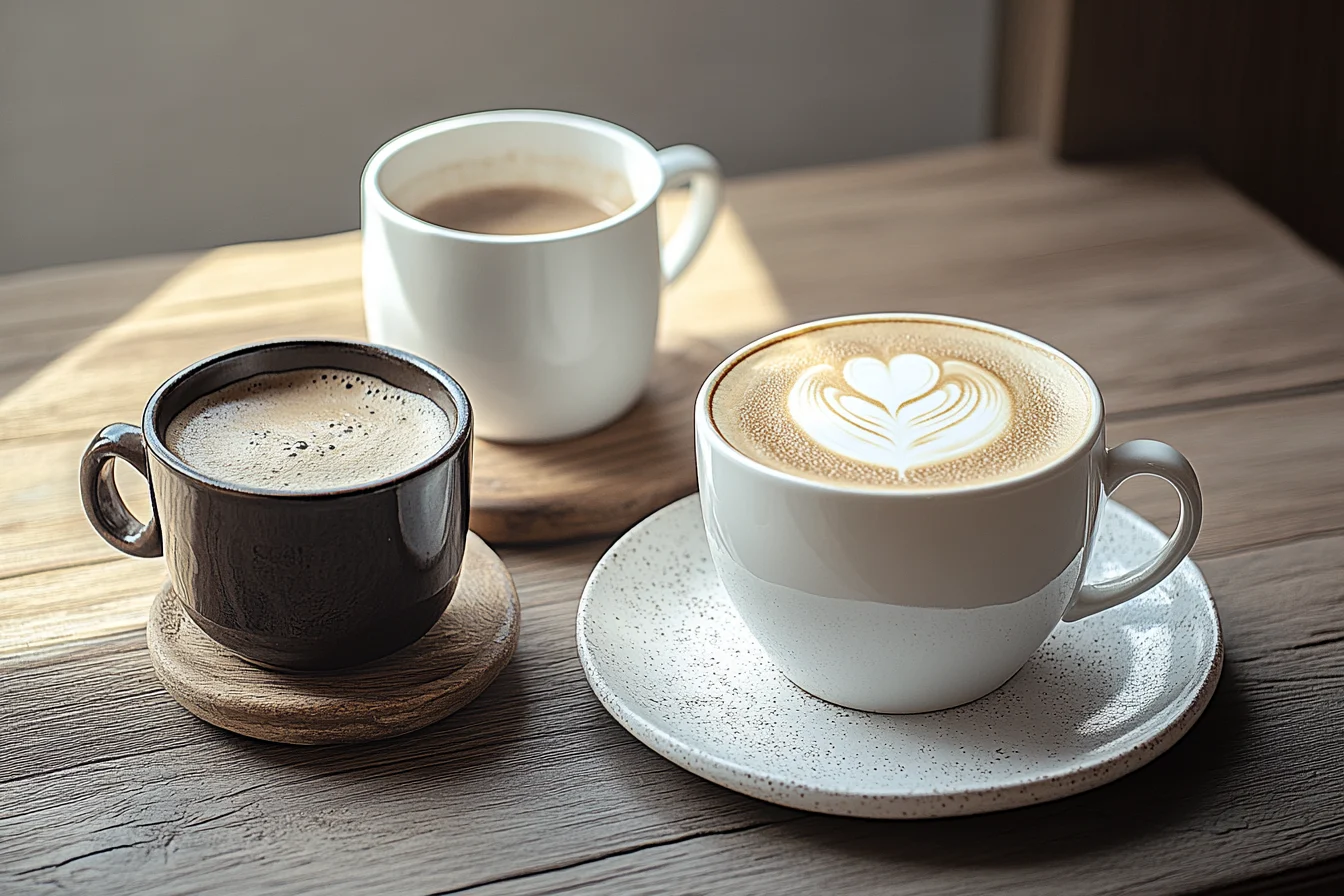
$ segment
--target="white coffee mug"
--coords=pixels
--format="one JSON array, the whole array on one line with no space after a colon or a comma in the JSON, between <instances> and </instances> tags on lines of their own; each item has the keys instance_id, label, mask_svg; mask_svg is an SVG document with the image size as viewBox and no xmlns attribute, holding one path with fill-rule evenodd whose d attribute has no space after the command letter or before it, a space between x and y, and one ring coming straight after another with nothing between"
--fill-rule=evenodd
<instances>
[{"instance_id":1,"label":"white coffee mug","mask_svg":"<svg viewBox=\"0 0 1344 896\"><path fill-rule=\"evenodd\" d=\"M988 484L915 490L884 490L802 478L750 459L730 445L712 423L709 401L717 381L741 358L787 334L830 322L814 322L769 336L738 351L711 374L698 396L694 423L700 495L711 554L727 593L750 631L785 674L806 691L831 702L866 711L898 713L932 711L972 701L998 688L1018 671L1061 621L1071 622L1139 595L1165 578L1191 550L1201 524L1202 498L1196 475L1184 455L1162 442L1139 440L1105 448L1103 402L1094 382L1079 365L1053 348L1002 327L934 315L859 315L835 320L857 322L887 318L941 320L997 332L1040 347L1076 369L1091 389L1093 410L1085 435L1070 452L1028 473ZM1101 503L1123 481L1141 473L1162 477L1176 488L1181 504L1180 522L1164 548L1147 563L1105 581L1083 583Z\"/></svg>"},{"instance_id":2,"label":"white coffee mug","mask_svg":"<svg viewBox=\"0 0 1344 896\"><path fill-rule=\"evenodd\" d=\"M497 441L530 442L561 439L599 428L621 416L640 396L652 362L661 288L682 273L704 243L721 202L721 178L716 159L699 147L684 145L657 150L633 132L604 121L560 111L510 110L470 114L425 125L392 139L372 156L362 177L364 303L369 339L418 354L450 372L472 398L478 436ZM409 213L437 197L468 190L521 184L562 189L627 205L619 213L592 225L553 233L499 235L464 232L430 224ZM665 188L691 184L690 206L679 228L660 246L656 201Z\"/></svg>"}]
</instances>

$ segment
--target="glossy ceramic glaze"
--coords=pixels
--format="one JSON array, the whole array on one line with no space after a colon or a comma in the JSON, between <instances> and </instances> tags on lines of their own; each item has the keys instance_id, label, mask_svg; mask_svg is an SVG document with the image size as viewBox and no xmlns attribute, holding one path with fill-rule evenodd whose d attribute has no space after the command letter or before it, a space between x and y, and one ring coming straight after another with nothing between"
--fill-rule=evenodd
<instances>
[{"instance_id":1,"label":"glossy ceramic glaze","mask_svg":"<svg viewBox=\"0 0 1344 896\"><path fill-rule=\"evenodd\" d=\"M1214 692L1223 660L1219 620L1199 569L1187 559L1163 582L1121 606L1057 628L1021 670L1002 687L984 698L946 711L913 715L863 713L817 699L790 683L745 625L716 574L695 495L664 508L631 530L598 562L580 601L577 623L578 653L592 688L607 710L634 736L671 761L707 779L748 795L804 810L878 818L921 818L995 811L1067 796L1113 780L1159 756L1193 725ZM1101 515L1090 561L1091 576L1100 579L1132 567L1160 549L1166 536L1117 502L1108 502Z\"/></svg>"},{"instance_id":2,"label":"glossy ceramic glaze","mask_svg":"<svg viewBox=\"0 0 1344 896\"><path fill-rule=\"evenodd\" d=\"M216 641L253 662L284 669L330 669L354 665L387 655L415 641L434 625L454 594L467 534L471 448L471 411L465 395L452 378L416 357L359 343L311 340L250 345L206 359L174 376L156 391L145 409L142 429L118 423L106 428L85 453L85 506L96 529L114 546L142 556L164 553L174 590L193 620ZM298 492L243 487L215 480L187 466L163 445L163 432L174 416L194 400L227 384L256 374L308 367L332 367L373 375L403 389L426 395L444 409L454 423L450 440L425 461L389 477L359 486ZM125 456L128 445L144 459L153 503L153 517L144 527L126 513L110 482L111 458Z\"/></svg>"},{"instance_id":3,"label":"glossy ceramic glaze","mask_svg":"<svg viewBox=\"0 0 1344 896\"><path fill-rule=\"evenodd\" d=\"M741 617L771 658L791 680L811 693L840 705L875 712L927 712L971 701L999 687L1020 668L1064 617L1077 618L1123 601L1153 586L1188 553L1200 523L1199 488L1193 472L1180 453L1161 443L1140 441L1105 450L1102 399L1083 370L1060 354L1092 388L1092 424L1072 450L1032 472L985 484L914 491L852 486L807 479L763 465L732 448L710 418L710 398L717 378L756 347L781 338L777 333L736 353L709 377L696 402L695 432L700 495L711 558ZM1105 583L1082 587L1095 522L1106 492L1138 472L1161 476L1175 485L1182 502L1182 521L1171 541L1134 572ZM945 320L1001 332L1054 351L1022 335L974 322L928 315L886 315L903 319ZM878 321L885 315L863 315L845 321Z\"/></svg>"},{"instance_id":4,"label":"glossy ceramic glaze","mask_svg":"<svg viewBox=\"0 0 1344 896\"><path fill-rule=\"evenodd\" d=\"M364 310L371 340L410 350L452 371L473 398L478 435L500 441L547 441L580 434L611 422L629 408L641 394L652 362L661 287L679 275L701 247L720 205L718 163L699 147L677 146L658 151L633 133L603 121L569 113L521 110L478 113L429 124L393 139L371 158L362 177ZM568 178L615 177L632 201L625 210L599 223L566 231L528 235L496 235L462 232L426 223L406 211L447 190L477 186L454 172L484 160L510 166L510 177L564 187ZM663 189L691 183L692 201L683 223L660 248L656 201Z\"/></svg>"}]
</instances>

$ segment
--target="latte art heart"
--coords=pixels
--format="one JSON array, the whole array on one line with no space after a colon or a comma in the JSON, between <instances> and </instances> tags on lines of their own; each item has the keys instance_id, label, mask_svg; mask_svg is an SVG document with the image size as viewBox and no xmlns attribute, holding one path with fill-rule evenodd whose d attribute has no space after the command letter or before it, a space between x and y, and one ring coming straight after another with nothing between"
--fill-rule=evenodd
<instances>
[{"instance_id":1,"label":"latte art heart","mask_svg":"<svg viewBox=\"0 0 1344 896\"><path fill-rule=\"evenodd\" d=\"M788 394L787 407L793 422L824 449L859 462L894 469L903 480L907 471L969 455L1000 437L1012 421L1012 399L1007 387L996 375L969 361L950 359L939 363L918 353L903 353L884 362L874 356L848 359L839 373L831 364L818 364L801 372Z\"/></svg>"},{"instance_id":2,"label":"latte art heart","mask_svg":"<svg viewBox=\"0 0 1344 896\"><path fill-rule=\"evenodd\" d=\"M707 399L711 427L741 455L790 476L862 488L918 491L994 483L1030 474L1077 447L1092 432L1096 395L1085 375L1071 361L1048 348L976 322L890 314L816 322L764 340L731 362L712 386Z\"/></svg>"}]
</instances>

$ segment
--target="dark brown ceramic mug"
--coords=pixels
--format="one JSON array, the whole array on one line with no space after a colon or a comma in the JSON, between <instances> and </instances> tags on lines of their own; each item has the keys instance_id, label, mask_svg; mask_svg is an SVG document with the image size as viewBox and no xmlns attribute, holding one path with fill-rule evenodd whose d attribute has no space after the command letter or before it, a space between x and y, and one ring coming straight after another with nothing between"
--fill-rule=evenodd
<instances>
[{"instance_id":1,"label":"dark brown ceramic mug","mask_svg":"<svg viewBox=\"0 0 1344 896\"><path fill-rule=\"evenodd\" d=\"M113 546L138 558L165 555L172 585L189 616L215 640L252 662L283 669L312 670L347 667L382 657L414 642L434 625L453 596L464 551L468 525L472 419L468 398L458 384L442 370L410 354L361 343L330 340L302 340L248 345L205 359L171 377L149 398L140 427L118 422L105 428L84 451L80 474L84 508L96 531ZM375 376L395 386L430 398L450 417L450 438L426 460L398 473L364 484L318 491L293 492L246 487L220 481L191 468L166 448L164 434L173 417L198 398L253 375L313 367L336 368ZM128 462L150 481L152 517L142 524L128 511L111 476L114 459Z\"/></svg>"}]
</instances>

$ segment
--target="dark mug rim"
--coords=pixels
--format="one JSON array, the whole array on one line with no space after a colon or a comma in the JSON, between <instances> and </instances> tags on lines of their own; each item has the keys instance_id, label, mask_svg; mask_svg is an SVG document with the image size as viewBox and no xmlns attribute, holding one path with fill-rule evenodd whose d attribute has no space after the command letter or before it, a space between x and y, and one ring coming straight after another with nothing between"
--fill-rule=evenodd
<instances>
[{"instance_id":1,"label":"dark mug rim","mask_svg":"<svg viewBox=\"0 0 1344 896\"><path fill-rule=\"evenodd\" d=\"M364 494L395 487L459 454L471 437L471 407L465 391L446 371L416 355L389 347L356 340L307 338L257 342L235 347L199 360L168 378L153 394L145 407L142 424L143 438L154 459L198 485L230 494L272 499L315 500ZM168 449L160 433L190 403L229 384L258 374L325 366L385 378L381 373L356 366L360 357L400 366L414 377L427 378L447 395L450 407L437 396L410 385L392 384L426 396L455 417L453 429L446 443L427 458L392 475L352 485L329 488L302 490L260 488L221 480L187 464ZM279 360L191 391L192 384L219 366L252 355L270 355ZM328 356L315 361L311 358L286 364L284 357L305 353L324 354ZM164 407L172 407L171 415L164 415Z\"/></svg>"}]
</instances>

